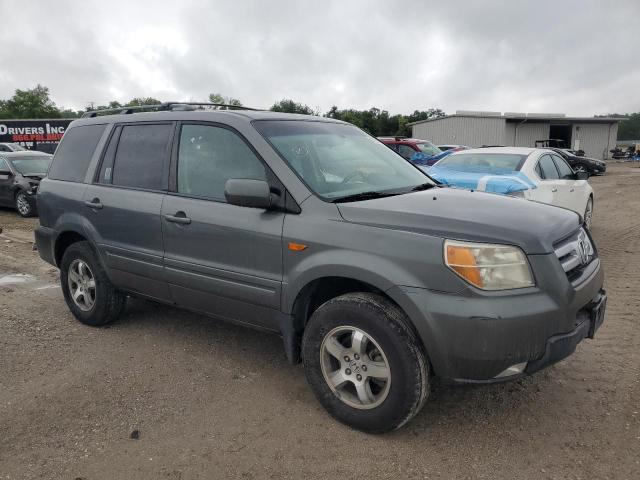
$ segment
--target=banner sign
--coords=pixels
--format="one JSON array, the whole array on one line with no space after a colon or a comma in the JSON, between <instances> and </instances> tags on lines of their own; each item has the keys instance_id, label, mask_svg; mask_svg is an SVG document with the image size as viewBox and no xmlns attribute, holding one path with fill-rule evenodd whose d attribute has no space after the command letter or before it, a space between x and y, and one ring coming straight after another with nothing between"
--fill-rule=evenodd
<instances>
[{"instance_id":1,"label":"banner sign","mask_svg":"<svg viewBox=\"0 0 640 480\"><path fill-rule=\"evenodd\" d=\"M37 150L52 153L54 152L66 129L72 120L68 119L52 120L0 120L0 142L6 142L17 143L30 150Z\"/></svg>"}]
</instances>

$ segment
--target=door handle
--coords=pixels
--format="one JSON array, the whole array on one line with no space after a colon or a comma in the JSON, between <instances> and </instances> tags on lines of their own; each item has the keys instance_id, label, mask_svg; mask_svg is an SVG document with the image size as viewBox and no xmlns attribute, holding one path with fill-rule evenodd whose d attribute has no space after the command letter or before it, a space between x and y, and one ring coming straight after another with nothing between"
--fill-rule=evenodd
<instances>
[{"instance_id":1,"label":"door handle","mask_svg":"<svg viewBox=\"0 0 640 480\"><path fill-rule=\"evenodd\" d=\"M556 191L557 193L557 187L556 189L555 187L551 189L551 192L555 193Z\"/></svg>"},{"instance_id":2,"label":"door handle","mask_svg":"<svg viewBox=\"0 0 640 480\"><path fill-rule=\"evenodd\" d=\"M86 206L92 209L98 210L103 208L103 205L98 198L95 198L90 201L85 201L85 206Z\"/></svg>"},{"instance_id":3,"label":"door handle","mask_svg":"<svg viewBox=\"0 0 640 480\"><path fill-rule=\"evenodd\" d=\"M173 215L166 214L165 213L164 218L169 222L180 224L184 224L186 225L191 223L191 218L187 217L185 213L181 211L180 211Z\"/></svg>"}]
</instances>

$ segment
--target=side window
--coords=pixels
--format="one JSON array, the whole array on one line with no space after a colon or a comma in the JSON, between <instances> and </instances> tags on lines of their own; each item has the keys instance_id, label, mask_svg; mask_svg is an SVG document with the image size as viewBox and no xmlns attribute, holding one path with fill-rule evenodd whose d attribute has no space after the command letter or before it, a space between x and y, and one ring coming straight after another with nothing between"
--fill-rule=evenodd
<instances>
[{"instance_id":1,"label":"side window","mask_svg":"<svg viewBox=\"0 0 640 480\"><path fill-rule=\"evenodd\" d=\"M83 182L90 162L96 147L106 127L105 123L96 125L89 125L74 127L67 130L60 144L56 150L48 175L50 179L78 182Z\"/></svg>"},{"instance_id":2,"label":"side window","mask_svg":"<svg viewBox=\"0 0 640 480\"><path fill-rule=\"evenodd\" d=\"M550 155L543 155L539 161L539 165L541 169L543 174L542 178L546 180L550 180L559 179L559 175L553 160Z\"/></svg>"},{"instance_id":3,"label":"side window","mask_svg":"<svg viewBox=\"0 0 640 480\"><path fill-rule=\"evenodd\" d=\"M10 171L9 167L7 163L4 159L0 158L0 172L8 172Z\"/></svg>"},{"instance_id":4,"label":"side window","mask_svg":"<svg viewBox=\"0 0 640 480\"><path fill-rule=\"evenodd\" d=\"M235 133L225 128L203 125L187 125L182 126L179 145L177 182L179 193L225 201L224 190L225 184L228 179L236 178L266 180L265 167L243 140Z\"/></svg>"},{"instance_id":5,"label":"side window","mask_svg":"<svg viewBox=\"0 0 640 480\"><path fill-rule=\"evenodd\" d=\"M566 161L559 157L554 155L553 158L561 179L566 180L574 180L574 173L573 171L566 162Z\"/></svg>"},{"instance_id":6,"label":"side window","mask_svg":"<svg viewBox=\"0 0 640 480\"><path fill-rule=\"evenodd\" d=\"M398 144L398 153L404 158L408 160L409 159L417 152L414 149L407 145L400 144L399 146Z\"/></svg>"},{"instance_id":7,"label":"side window","mask_svg":"<svg viewBox=\"0 0 640 480\"><path fill-rule=\"evenodd\" d=\"M113 165L112 180L112 185L154 190L161 190L165 188L164 175L164 169L169 153L169 146L173 130L173 124L138 124L136 125L126 125L122 127ZM101 174L105 176L106 171Z\"/></svg>"}]
</instances>

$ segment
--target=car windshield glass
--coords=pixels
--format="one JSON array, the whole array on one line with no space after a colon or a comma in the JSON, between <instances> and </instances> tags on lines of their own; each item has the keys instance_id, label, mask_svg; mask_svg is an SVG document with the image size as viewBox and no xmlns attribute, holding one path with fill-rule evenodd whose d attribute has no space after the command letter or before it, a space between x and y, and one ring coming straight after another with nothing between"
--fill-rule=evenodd
<instances>
[{"instance_id":1,"label":"car windshield glass","mask_svg":"<svg viewBox=\"0 0 640 480\"><path fill-rule=\"evenodd\" d=\"M439 155L443 151L437 147L436 146L429 142L423 142L417 144L418 148L424 153L430 155Z\"/></svg>"},{"instance_id":2,"label":"car windshield glass","mask_svg":"<svg viewBox=\"0 0 640 480\"><path fill-rule=\"evenodd\" d=\"M43 156L36 156L32 157L14 157L9 160L15 169L22 174L45 174L48 170L51 161L51 157Z\"/></svg>"},{"instance_id":3,"label":"car windshield glass","mask_svg":"<svg viewBox=\"0 0 640 480\"><path fill-rule=\"evenodd\" d=\"M365 193L370 197L373 192L386 193L406 193L418 186L433 182L422 172L380 142L353 126L335 123L312 121L255 121L254 126L271 144L312 191L323 199L330 201Z\"/></svg>"},{"instance_id":4,"label":"car windshield glass","mask_svg":"<svg viewBox=\"0 0 640 480\"><path fill-rule=\"evenodd\" d=\"M14 151L26 151L28 150L17 143L9 143L6 145L9 145L12 149Z\"/></svg>"},{"instance_id":5,"label":"car windshield glass","mask_svg":"<svg viewBox=\"0 0 640 480\"><path fill-rule=\"evenodd\" d=\"M519 171L526 157L525 155L513 154L489 153L456 153L442 159L435 165L438 167L445 167L452 170L465 172L488 173L497 173Z\"/></svg>"}]
</instances>

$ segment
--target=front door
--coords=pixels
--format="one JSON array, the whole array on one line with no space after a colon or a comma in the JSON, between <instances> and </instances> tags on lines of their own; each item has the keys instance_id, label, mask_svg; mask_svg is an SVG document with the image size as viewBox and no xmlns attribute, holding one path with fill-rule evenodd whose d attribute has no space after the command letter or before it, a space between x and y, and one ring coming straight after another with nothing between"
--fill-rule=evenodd
<instances>
[{"instance_id":1,"label":"front door","mask_svg":"<svg viewBox=\"0 0 640 480\"><path fill-rule=\"evenodd\" d=\"M560 194L560 202L568 208L582 215L584 214L588 194L586 193L587 188L585 180L577 180L573 171L566 161L557 155L552 155L554 161L558 170L562 186L559 190Z\"/></svg>"},{"instance_id":2,"label":"front door","mask_svg":"<svg viewBox=\"0 0 640 480\"><path fill-rule=\"evenodd\" d=\"M169 300L168 284L163 280L163 250L160 214L168 183L168 162L175 125L169 122L148 124L142 123L116 126L112 134L96 179L85 191L84 201L90 228L104 259L111 279L118 287L164 300Z\"/></svg>"},{"instance_id":3,"label":"front door","mask_svg":"<svg viewBox=\"0 0 640 480\"><path fill-rule=\"evenodd\" d=\"M165 254L165 272L174 301L180 305L232 320L277 330L274 313L279 309L282 280L282 233L284 213L230 205L225 201L224 188L227 180L233 178L267 179L266 167L242 137L233 130L220 125L197 123L185 123L180 126L179 143L171 170L176 180L162 207L162 224Z\"/></svg>"}]
</instances>

